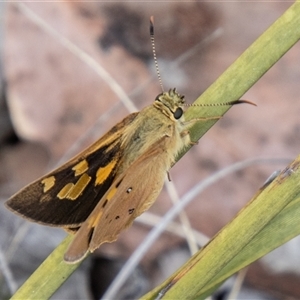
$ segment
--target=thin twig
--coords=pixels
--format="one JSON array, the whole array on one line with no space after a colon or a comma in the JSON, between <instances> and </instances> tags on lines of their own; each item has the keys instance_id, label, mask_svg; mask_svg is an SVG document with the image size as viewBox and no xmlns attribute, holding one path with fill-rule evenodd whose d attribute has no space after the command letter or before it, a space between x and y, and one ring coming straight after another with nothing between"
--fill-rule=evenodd
<instances>
[{"instance_id":1,"label":"thin twig","mask_svg":"<svg viewBox=\"0 0 300 300\"><path fill-rule=\"evenodd\" d=\"M195 253L199 250L196 239L193 233L193 230L188 217L185 211L184 210L179 213L179 218L182 225L182 229L185 234L185 238L189 247L189 249L192 256ZM165 186L167 189L168 194L172 201L173 205L175 205L180 201L179 198L177 191L173 182L169 182L166 178L165 182Z\"/></svg>"},{"instance_id":2,"label":"thin twig","mask_svg":"<svg viewBox=\"0 0 300 300\"><path fill-rule=\"evenodd\" d=\"M22 12L25 15L32 21L40 27L46 32L50 35L56 39L66 48L72 53L79 58L98 74L106 83L119 98L128 111L131 112L137 111L137 109L133 103L129 98L126 93L123 89L105 69L92 57L77 46L54 29L40 17L31 10L28 6L23 3L16 3L17 6Z\"/></svg>"},{"instance_id":3,"label":"thin twig","mask_svg":"<svg viewBox=\"0 0 300 300\"><path fill-rule=\"evenodd\" d=\"M14 279L12 272L11 272L7 262L7 259L3 254L2 250L0 248L0 269L4 277L8 287L11 295L15 293L17 289L18 286L15 280Z\"/></svg>"},{"instance_id":4,"label":"thin twig","mask_svg":"<svg viewBox=\"0 0 300 300\"><path fill-rule=\"evenodd\" d=\"M163 217L157 215L151 212L147 211L146 211L135 220L137 222L150 227L152 228L158 225L163 219ZM165 231L169 233L171 233L179 237L186 238L186 233L183 229L182 224L181 224L177 222L170 222L166 228ZM200 248L204 246L209 240L209 238L204 234L192 228L191 230L197 244Z\"/></svg>"},{"instance_id":5,"label":"thin twig","mask_svg":"<svg viewBox=\"0 0 300 300\"><path fill-rule=\"evenodd\" d=\"M236 277L232 288L227 298L229 300L238 300L238 298L237 297L240 291L246 275L247 273L248 268L245 268L238 272L238 273Z\"/></svg>"}]
</instances>

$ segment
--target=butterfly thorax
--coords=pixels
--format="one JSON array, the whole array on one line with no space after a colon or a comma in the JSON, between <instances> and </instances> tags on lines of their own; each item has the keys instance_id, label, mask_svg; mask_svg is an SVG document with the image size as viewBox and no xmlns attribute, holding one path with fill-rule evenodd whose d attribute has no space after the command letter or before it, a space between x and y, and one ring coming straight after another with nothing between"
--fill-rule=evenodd
<instances>
[{"instance_id":1,"label":"butterfly thorax","mask_svg":"<svg viewBox=\"0 0 300 300\"><path fill-rule=\"evenodd\" d=\"M134 120L123 132L121 148L126 149L123 154L123 161L119 172L123 172L127 168L139 157L145 153L149 147L153 147L161 138L167 136L168 138L160 147L165 148L164 151L170 152L169 157L173 160L174 157L178 150L182 148L182 142L181 133L183 129L183 123L184 119L183 114L184 97L178 93L177 93L175 89L172 89L167 92L162 93L157 96L153 104L140 111Z\"/></svg>"},{"instance_id":2,"label":"butterfly thorax","mask_svg":"<svg viewBox=\"0 0 300 300\"><path fill-rule=\"evenodd\" d=\"M185 102L184 97L185 96L178 94L175 88L174 89L170 89L168 92L164 92L160 94L156 97L155 101L153 104L154 107L158 109L169 118L174 121L180 119L183 114L183 107Z\"/></svg>"}]
</instances>

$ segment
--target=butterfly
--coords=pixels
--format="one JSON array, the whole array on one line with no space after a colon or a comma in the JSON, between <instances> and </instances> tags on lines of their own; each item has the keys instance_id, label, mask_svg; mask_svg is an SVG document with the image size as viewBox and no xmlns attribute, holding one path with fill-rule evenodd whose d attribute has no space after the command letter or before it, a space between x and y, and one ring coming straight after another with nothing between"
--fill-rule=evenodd
<instances>
[{"instance_id":1,"label":"butterfly","mask_svg":"<svg viewBox=\"0 0 300 300\"><path fill-rule=\"evenodd\" d=\"M153 103L138 112L130 114L112 128L96 142L81 153L60 167L23 188L6 202L6 206L12 211L29 220L45 225L61 227L75 235L64 256L64 260L69 263L75 263L81 261L88 253L92 252L104 243L115 241L122 230L130 226L135 219L153 204L163 187L165 177L171 167L175 162L176 156L185 148L193 145L189 133L190 126L201 119L185 121L184 114L185 98L174 89L159 94ZM230 105L242 103L252 103L245 100L237 100L223 104ZM219 119L218 116L207 119Z\"/></svg>"}]
</instances>

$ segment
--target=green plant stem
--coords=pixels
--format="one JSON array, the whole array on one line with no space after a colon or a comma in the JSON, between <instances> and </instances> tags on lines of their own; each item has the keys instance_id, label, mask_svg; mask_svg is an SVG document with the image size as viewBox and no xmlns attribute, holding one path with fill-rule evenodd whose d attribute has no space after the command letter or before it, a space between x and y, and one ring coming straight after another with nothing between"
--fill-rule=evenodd
<instances>
[{"instance_id":1,"label":"green plant stem","mask_svg":"<svg viewBox=\"0 0 300 300\"><path fill-rule=\"evenodd\" d=\"M268 185L263 187L253 198L245 208L241 210L237 216L228 224L200 251L196 254L181 268L161 285L143 297L143 299L205 299L217 287L226 279L239 270L293 238L300 234L300 156L284 170Z\"/></svg>"},{"instance_id":2,"label":"green plant stem","mask_svg":"<svg viewBox=\"0 0 300 300\"><path fill-rule=\"evenodd\" d=\"M197 100L195 103L216 103L225 102L238 99L266 72L300 39L300 8L299 1L290 7L268 30L263 34L222 74L217 81L210 86ZM15 294L12 299L48 299L79 265L69 265L63 262L62 258L67 245L71 237L67 237L53 252ZM199 108L194 106L187 110L185 115L187 119L193 119L213 115L222 116L229 108L225 106L211 108L203 107ZM208 121L196 123L191 130L192 139L196 141L217 121L213 120L206 120ZM151 296L144 298L151 299Z\"/></svg>"},{"instance_id":3,"label":"green plant stem","mask_svg":"<svg viewBox=\"0 0 300 300\"><path fill-rule=\"evenodd\" d=\"M214 83L194 102L195 104L208 103L222 103L239 99L247 91L300 39L300 3L298 0L258 38ZM185 116L187 120L203 117L212 116L222 116L231 107L225 106L213 107L202 107L192 106L186 111ZM192 128L190 133L194 141L199 140L209 128L215 124L218 120L210 120L203 122L198 122Z\"/></svg>"},{"instance_id":4,"label":"green plant stem","mask_svg":"<svg viewBox=\"0 0 300 300\"><path fill-rule=\"evenodd\" d=\"M31 276L27 280L12 297L11 300L30 299L36 299L40 300L45 299L49 299L50 297L61 285L77 268L81 264L72 264L74 265L66 264L63 260L63 254L66 250L73 236L69 235L63 241L47 258Z\"/></svg>"}]
</instances>

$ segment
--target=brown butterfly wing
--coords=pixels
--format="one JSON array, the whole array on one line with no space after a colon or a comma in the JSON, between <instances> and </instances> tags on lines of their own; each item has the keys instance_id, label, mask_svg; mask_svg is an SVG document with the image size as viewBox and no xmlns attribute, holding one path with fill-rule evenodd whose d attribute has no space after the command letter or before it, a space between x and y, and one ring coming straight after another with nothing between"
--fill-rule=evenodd
<instances>
[{"instance_id":1,"label":"brown butterfly wing","mask_svg":"<svg viewBox=\"0 0 300 300\"><path fill-rule=\"evenodd\" d=\"M165 144L170 137L165 136L152 146L127 169L125 173L117 177L110 188L99 203L86 221L81 226L65 255L65 261L72 263L77 262L83 258L89 250L93 251L103 243L115 241L122 230L131 225L134 219L150 207L156 199L162 188L166 174L170 167L173 158L167 153Z\"/></svg>"},{"instance_id":2,"label":"brown butterfly wing","mask_svg":"<svg viewBox=\"0 0 300 300\"><path fill-rule=\"evenodd\" d=\"M129 125L136 118L137 112L128 116L109 131L102 138L64 165L30 184L14 195L6 202L6 206L11 210L32 221L53 226L63 226L67 228L77 227L86 220L111 185L116 175L123 152L121 145L121 138L125 127ZM62 197L61 192L67 184L76 185L81 177L81 190L74 189L73 197ZM82 168L83 173L75 177L74 166L78 165L80 162L84 162L86 169ZM42 183L46 180L48 187L45 191L45 184ZM55 184L50 184L52 178ZM102 173L97 171L102 169ZM98 180L98 184L94 183Z\"/></svg>"}]
</instances>

